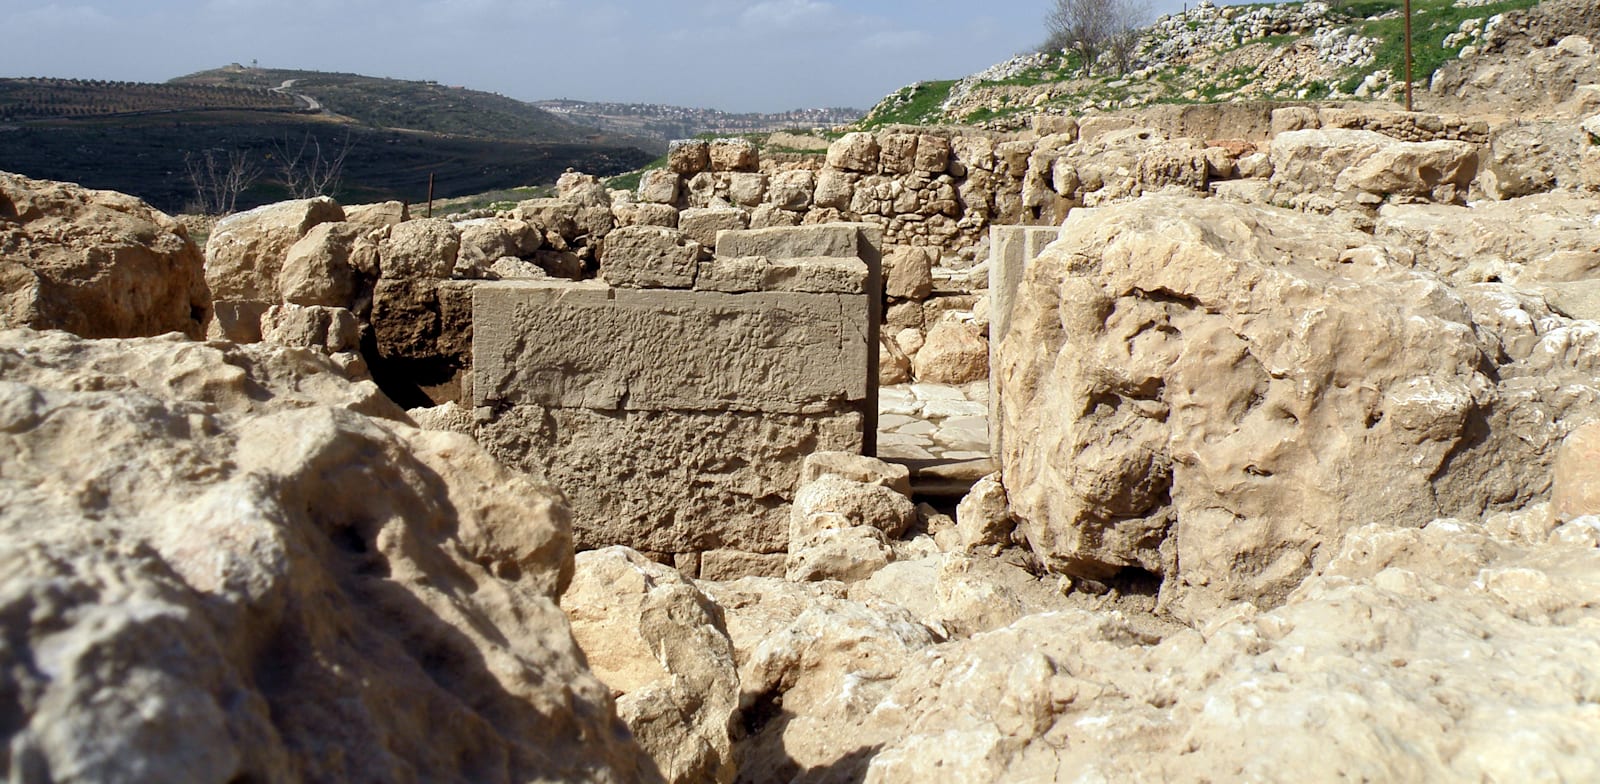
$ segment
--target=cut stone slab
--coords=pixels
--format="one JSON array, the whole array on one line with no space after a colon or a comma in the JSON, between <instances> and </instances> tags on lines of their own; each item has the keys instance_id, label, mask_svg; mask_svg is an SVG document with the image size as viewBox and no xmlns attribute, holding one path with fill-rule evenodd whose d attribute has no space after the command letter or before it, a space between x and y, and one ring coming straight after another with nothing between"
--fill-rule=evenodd
<instances>
[{"instance_id":1,"label":"cut stone slab","mask_svg":"<svg viewBox=\"0 0 1600 784\"><path fill-rule=\"evenodd\" d=\"M610 289L597 285L534 281L505 281L478 286L474 303L475 405L522 404L607 410L761 411L775 413L830 413L845 405L866 406L868 391L868 303L864 296L778 292L731 294L717 292Z\"/></svg>"},{"instance_id":2,"label":"cut stone slab","mask_svg":"<svg viewBox=\"0 0 1600 784\"><path fill-rule=\"evenodd\" d=\"M839 223L792 227L786 227L718 232L715 255L721 258L760 256L775 260L814 257L851 258L869 259L869 264L877 264L882 235L881 229L870 224Z\"/></svg>"},{"instance_id":3,"label":"cut stone slab","mask_svg":"<svg viewBox=\"0 0 1600 784\"><path fill-rule=\"evenodd\" d=\"M602 278L614 286L638 288L688 288L693 287L697 270L700 246L678 229L653 226L628 226L608 233L600 258Z\"/></svg>"},{"instance_id":4,"label":"cut stone slab","mask_svg":"<svg viewBox=\"0 0 1600 784\"><path fill-rule=\"evenodd\" d=\"M678 553L730 549L753 553L783 553L788 545L789 509L806 456L817 451L861 451L863 417L856 413L813 415L754 413L638 411L610 412L525 405L509 408L478 429L478 441L504 462L562 488L572 503L576 544L580 550L619 544L645 551ZM715 561L702 559L702 576L721 573Z\"/></svg>"},{"instance_id":5,"label":"cut stone slab","mask_svg":"<svg viewBox=\"0 0 1600 784\"><path fill-rule=\"evenodd\" d=\"M868 269L866 263L856 258L814 257L773 261L760 257L715 258L702 264L695 285L696 290L742 293L758 291L788 291L806 293L862 294L866 292Z\"/></svg>"}]
</instances>

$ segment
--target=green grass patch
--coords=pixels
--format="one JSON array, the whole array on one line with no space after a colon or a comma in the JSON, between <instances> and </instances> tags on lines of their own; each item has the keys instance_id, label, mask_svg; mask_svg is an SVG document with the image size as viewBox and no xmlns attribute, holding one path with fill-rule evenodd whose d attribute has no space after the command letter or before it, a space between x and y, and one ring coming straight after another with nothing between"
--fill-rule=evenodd
<instances>
[{"instance_id":1,"label":"green grass patch","mask_svg":"<svg viewBox=\"0 0 1600 784\"><path fill-rule=\"evenodd\" d=\"M858 130L871 130L888 125L901 124L917 125L934 123L940 118L942 105L947 100L956 80L945 80L919 83L902 89L883 101L855 126Z\"/></svg>"},{"instance_id":2,"label":"green grass patch","mask_svg":"<svg viewBox=\"0 0 1600 784\"><path fill-rule=\"evenodd\" d=\"M1425 85L1442 65L1459 57L1460 47L1445 48L1442 43L1446 37L1458 31L1462 21L1474 18L1485 18L1508 11L1527 8L1537 4L1538 0L1511 0L1478 7L1454 8L1451 0L1417 0L1413 5L1413 77L1416 83ZM1404 18L1394 18L1368 22L1361 26L1361 33L1379 41L1372 70L1389 70L1395 82L1403 83L1405 74L1404 61ZM1373 0L1362 4L1390 8L1399 8L1401 4L1390 0ZM1347 92L1360 83L1363 74L1354 78Z\"/></svg>"}]
</instances>

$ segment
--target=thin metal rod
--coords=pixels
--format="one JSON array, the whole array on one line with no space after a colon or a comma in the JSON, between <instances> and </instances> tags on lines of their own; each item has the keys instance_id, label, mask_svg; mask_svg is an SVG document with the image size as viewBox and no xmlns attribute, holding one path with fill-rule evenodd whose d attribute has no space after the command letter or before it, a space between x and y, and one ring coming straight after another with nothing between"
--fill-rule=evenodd
<instances>
[{"instance_id":1,"label":"thin metal rod","mask_svg":"<svg viewBox=\"0 0 1600 784\"><path fill-rule=\"evenodd\" d=\"M1407 112L1413 111L1413 68L1412 45L1412 5L1411 0L1404 0L1404 27L1405 49L1405 108Z\"/></svg>"},{"instance_id":2,"label":"thin metal rod","mask_svg":"<svg viewBox=\"0 0 1600 784\"><path fill-rule=\"evenodd\" d=\"M427 201L426 217L431 218L433 215L433 207L435 184L435 174L430 172L429 179Z\"/></svg>"}]
</instances>

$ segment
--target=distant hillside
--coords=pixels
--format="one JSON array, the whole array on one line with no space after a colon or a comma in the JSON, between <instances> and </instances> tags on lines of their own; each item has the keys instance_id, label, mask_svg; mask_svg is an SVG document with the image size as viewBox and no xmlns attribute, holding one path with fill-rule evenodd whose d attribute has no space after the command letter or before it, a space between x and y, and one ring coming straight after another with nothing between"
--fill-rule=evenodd
<instances>
[{"instance_id":1,"label":"distant hillside","mask_svg":"<svg viewBox=\"0 0 1600 784\"><path fill-rule=\"evenodd\" d=\"M856 121L866 113L862 110L849 108L802 109L778 113L728 113L723 111L654 104L599 103L562 99L535 102L531 105L580 124L612 132L663 140L689 138L705 134L736 134L835 126Z\"/></svg>"},{"instance_id":2,"label":"distant hillside","mask_svg":"<svg viewBox=\"0 0 1600 784\"><path fill-rule=\"evenodd\" d=\"M638 144L637 140L616 139L595 128L578 125L528 103L492 93L444 85L430 81L410 81L340 73L231 66L172 79L169 84L263 89L274 88L315 99L328 111L367 126L526 142L617 142Z\"/></svg>"},{"instance_id":3,"label":"distant hillside","mask_svg":"<svg viewBox=\"0 0 1600 784\"><path fill-rule=\"evenodd\" d=\"M96 80L25 78L21 79L0 79L0 121L10 121L147 114L160 112L245 110L269 112L290 112L305 111L301 103L288 94L263 88L241 88L192 85L153 84Z\"/></svg>"},{"instance_id":4,"label":"distant hillside","mask_svg":"<svg viewBox=\"0 0 1600 784\"><path fill-rule=\"evenodd\" d=\"M426 199L429 174L435 176L435 196L445 198L504 188L548 183L569 167L605 176L638 168L662 152L666 144L580 126L505 96L428 83L301 71L250 69L234 66L158 84L54 79L0 79L0 170L132 193L169 212L183 211L195 197L185 161L210 152L221 157L241 154L261 175L239 200L240 209L289 197L277 167L281 151L312 140L330 154L348 145L338 197L347 202L394 199L416 202Z\"/></svg>"}]
</instances>

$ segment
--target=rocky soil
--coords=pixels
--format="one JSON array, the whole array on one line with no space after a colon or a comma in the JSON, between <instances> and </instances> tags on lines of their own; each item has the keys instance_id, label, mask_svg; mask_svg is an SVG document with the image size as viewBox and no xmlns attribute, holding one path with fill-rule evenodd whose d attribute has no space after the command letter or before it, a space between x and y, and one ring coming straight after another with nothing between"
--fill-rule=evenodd
<instances>
[{"instance_id":1,"label":"rocky soil","mask_svg":"<svg viewBox=\"0 0 1600 784\"><path fill-rule=\"evenodd\" d=\"M1143 117L1042 118L1037 133L886 131L845 136L819 165L766 167L738 142L679 146L667 171L626 194L571 174L555 196L474 221L414 220L402 206L292 201L219 221L202 253L181 225L129 197L0 174L0 767L11 781L507 781L838 782L1175 780L1591 781L1600 778L1600 207L1600 119L1591 42L1567 35L1520 50L1489 35L1476 59L1441 73L1435 93L1469 115L1303 106L1248 109L1253 138L1207 137ZM738 564L599 546L575 554L572 514L560 488L507 466L540 463L513 438L480 447L470 392L472 285L486 279L620 275L606 250L646 241L694 275L721 228L752 226L756 214L798 224L877 216L886 230L884 369L919 379L888 402L962 430L987 399L1003 436L997 469L951 507L913 496L909 466L841 452L811 452L775 515L785 548ZM990 249L975 228L1005 221L1062 226L1008 298L987 288ZM912 228L949 207L974 222L937 243ZM1542 11L1514 24L1530 42L1561 24ZM582 458L626 462L630 444L618 438ZM929 380L966 390L944 407ZM765 469L730 460L722 482ZM1003 337L989 316L1009 300Z\"/></svg>"}]
</instances>

